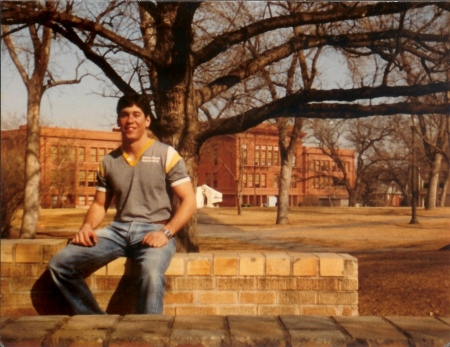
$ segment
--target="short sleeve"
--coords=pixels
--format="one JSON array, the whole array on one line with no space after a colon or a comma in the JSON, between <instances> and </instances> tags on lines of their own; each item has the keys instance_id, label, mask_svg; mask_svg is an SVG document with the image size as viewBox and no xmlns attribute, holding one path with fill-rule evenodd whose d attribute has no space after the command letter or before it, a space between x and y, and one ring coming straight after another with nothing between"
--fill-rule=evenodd
<instances>
[{"instance_id":1,"label":"short sleeve","mask_svg":"<svg viewBox=\"0 0 450 347\"><path fill-rule=\"evenodd\" d=\"M187 172L186 164L182 157L176 152L174 148L169 146L167 154L167 158L165 170L166 170L166 177L167 181L171 187L175 186L184 182L189 182L190 178Z\"/></svg>"},{"instance_id":2,"label":"short sleeve","mask_svg":"<svg viewBox=\"0 0 450 347\"><path fill-rule=\"evenodd\" d=\"M97 190L100 191L104 192L108 191L105 170L104 162L102 161L99 166L97 172Z\"/></svg>"}]
</instances>

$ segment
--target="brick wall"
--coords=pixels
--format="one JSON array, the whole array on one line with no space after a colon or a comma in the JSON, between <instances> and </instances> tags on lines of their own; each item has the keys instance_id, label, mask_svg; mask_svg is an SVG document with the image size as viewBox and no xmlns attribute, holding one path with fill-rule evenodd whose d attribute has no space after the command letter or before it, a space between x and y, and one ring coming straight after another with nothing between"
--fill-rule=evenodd
<instances>
[{"instance_id":1,"label":"brick wall","mask_svg":"<svg viewBox=\"0 0 450 347\"><path fill-rule=\"evenodd\" d=\"M358 315L358 260L346 254L324 253L258 252L238 252L218 251L209 253L176 254L166 274L167 278L164 315L306 315L351 316ZM1 316L46 315L68 314L67 308L57 289L53 287L47 269L47 264L54 254L66 245L66 240L1 240ZM130 261L124 258L120 258L90 275L86 280L102 308L106 309L109 314L132 315L135 304L135 292L133 267Z\"/></svg>"}]
</instances>

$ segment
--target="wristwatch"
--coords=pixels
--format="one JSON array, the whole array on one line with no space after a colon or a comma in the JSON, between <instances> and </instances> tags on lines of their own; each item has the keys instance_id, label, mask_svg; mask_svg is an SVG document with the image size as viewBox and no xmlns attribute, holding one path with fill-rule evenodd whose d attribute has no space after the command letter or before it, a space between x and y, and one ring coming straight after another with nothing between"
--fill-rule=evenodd
<instances>
[{"instance_id":1,"label":"wristwatch","mask_svg":"<svg viewBox=\"0 0 450 347\"><path fill-rule=\"evenodd\" d=\"M162 229L162 230L167 238L170 240L173 236L173 234L167 229Z\"/></svg>"}]
</instances>

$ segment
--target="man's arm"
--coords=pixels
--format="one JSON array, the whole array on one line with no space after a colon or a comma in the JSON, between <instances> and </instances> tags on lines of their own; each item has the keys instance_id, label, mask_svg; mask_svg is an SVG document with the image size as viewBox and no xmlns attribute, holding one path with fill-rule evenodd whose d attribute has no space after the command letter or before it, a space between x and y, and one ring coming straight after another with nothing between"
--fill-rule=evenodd
<instances>
[{"instance_id":1,"label":"man's arm","mask_svg":"<svg viewBox=\"0 0 450 347\"><path fill-rule=\"evenodd\" d=\"M71 243L83 246L90 247L94 246L97 242L97 236L93 230L100 225L104 218L107 210L111 202L112 196L102 191L96 191L95 197L93 202L87 212L82 225L77 234L73 239Z\"/></svg>"},{"instance_id":2,"label":"man's arm","mask_svg":"<svg viewBox=\"0 0 450 347\"><path fill-rule=\"evenodd\" d=\"M170 220L163 228L170 230L173 235L181 229L189 220L196 211L197 207L196 198L192 184L192 182L184 182L171 188L180 201L178 208ZM143 240L143 244L148 246L157 248L165 246L169 240L162 230L158 232L152 232L146 235Z\"/></svg>"}]
</instances>

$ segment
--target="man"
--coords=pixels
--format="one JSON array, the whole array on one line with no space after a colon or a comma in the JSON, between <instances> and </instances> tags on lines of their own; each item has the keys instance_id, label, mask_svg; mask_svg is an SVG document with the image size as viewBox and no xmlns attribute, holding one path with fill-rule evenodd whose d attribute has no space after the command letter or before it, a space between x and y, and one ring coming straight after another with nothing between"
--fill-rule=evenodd
<instances>
[{"instance_id":1,"label":"man","mask_svg":"<svg viewBox=\"0 0 450 347\"><path fill-rule=\"evenodd\" d=\"M161 314L163 310L165 279L164 275L176 250L174 234L185 225L196 210L196 201L194 191L183 160L173 148L149 138L147 132L150 122L150 112L148 104L141 95L123 96L117 103L117 122L122 135L122 145L103 158L98 173L98 186L94 200L86 214L83 224L71 243L54 257L49 264L49 269L55 283L60 289L75 314L106 314L99 306L83 279L99 268L119 257L126 256L132 259L137 266L139 275L137 286L138 290L137 313ZM113 222L107 227L94 231L100 225L113 198L115 202L117 211ZM171 196L173 192L180 200L179 208L173 213L171 206Z\"/></svg>"}]
</instances>

